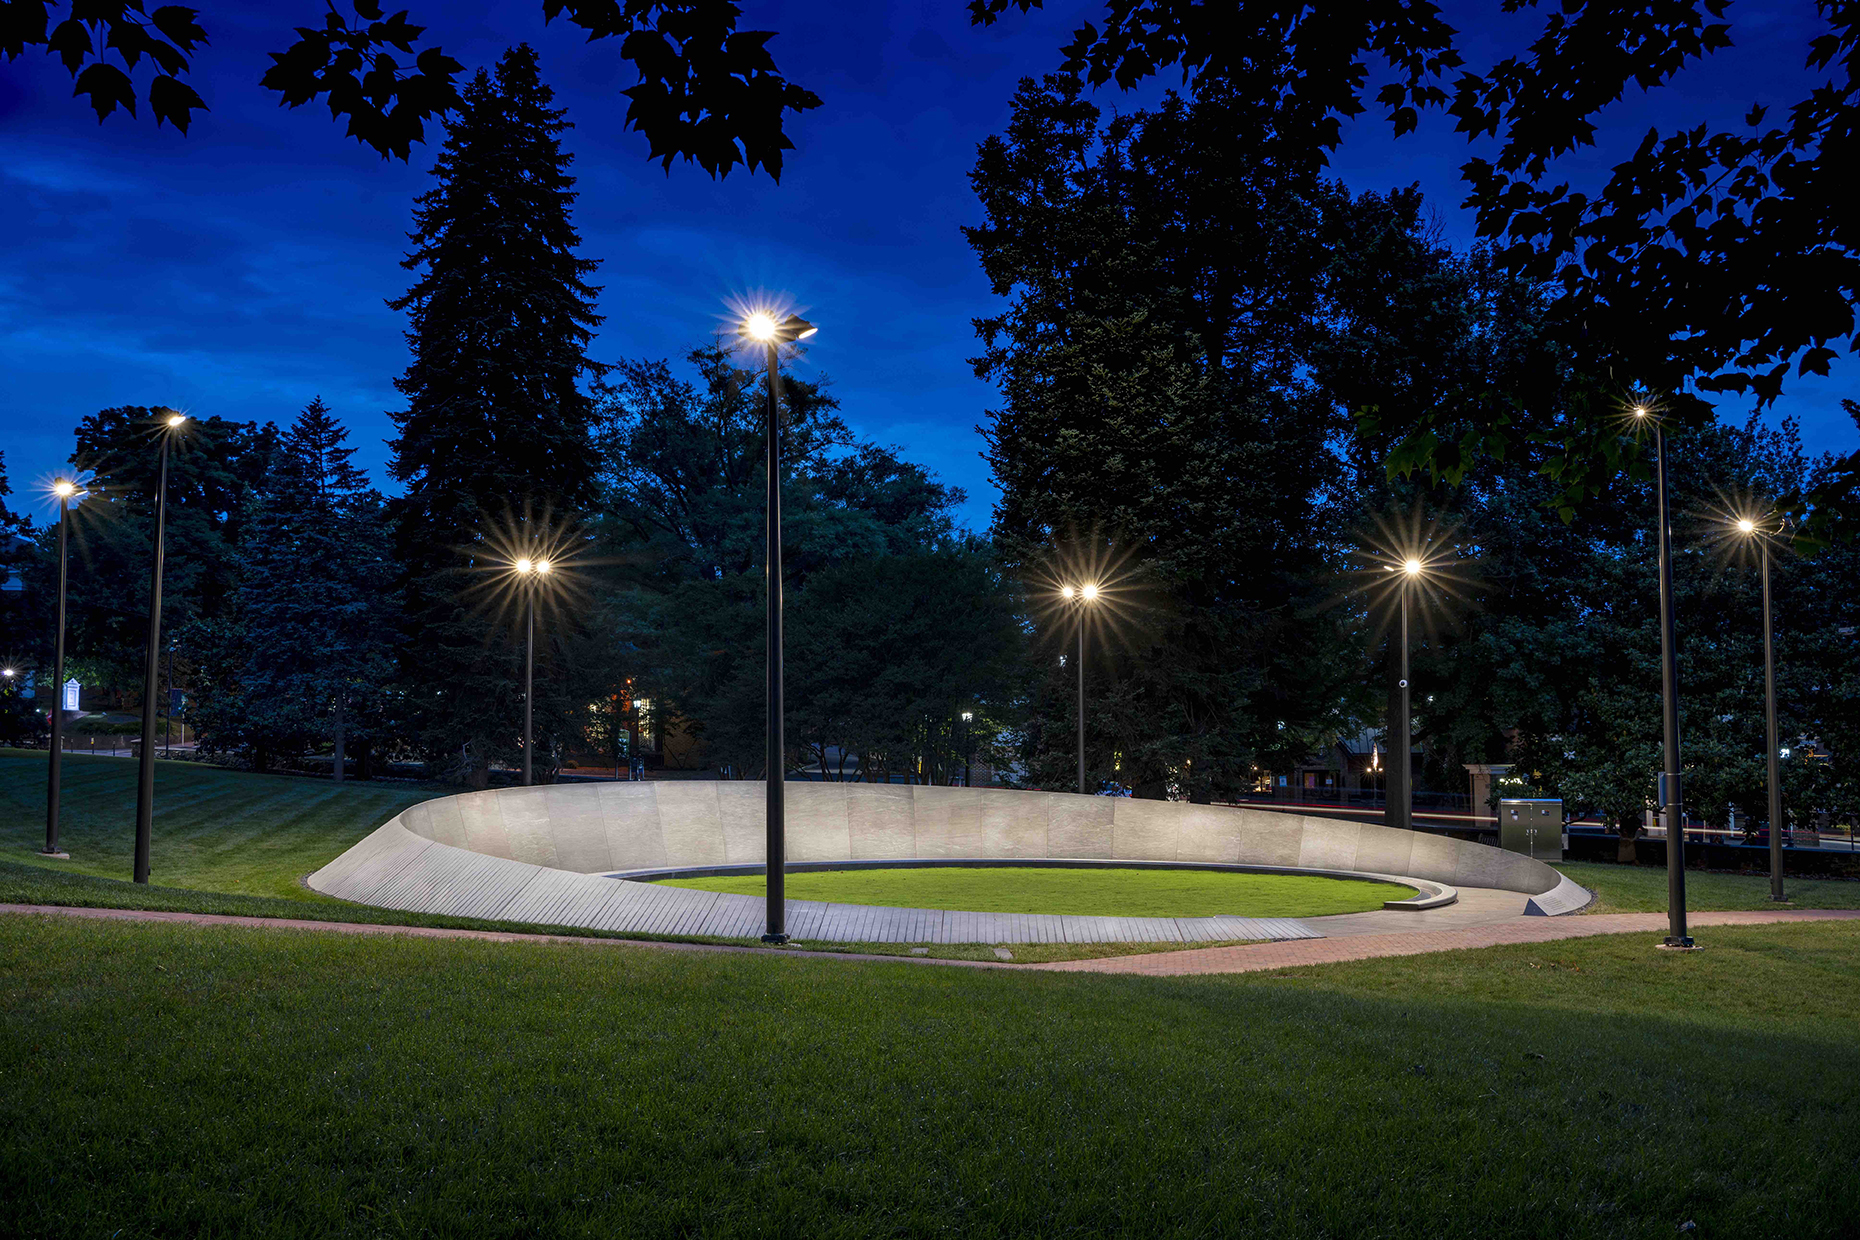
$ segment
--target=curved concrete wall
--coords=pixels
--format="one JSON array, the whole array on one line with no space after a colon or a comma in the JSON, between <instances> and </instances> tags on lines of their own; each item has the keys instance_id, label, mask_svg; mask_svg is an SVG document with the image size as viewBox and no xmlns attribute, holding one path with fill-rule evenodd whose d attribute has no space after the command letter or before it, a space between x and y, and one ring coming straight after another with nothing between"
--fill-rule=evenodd
<instances>
[{"instance_id":1,"label":"curved concrete wall","mask_svg":"<svg viewBox=\"0 0 1860 1240\"><path fill-rule=\"evenodd\" d=\"M675 867L760 865L763 855L763 785L696 781L602 784L497 790L446 797L408 808L308 878L313 890L363 904L445 915L663 935L755 936L762 929L763 899L602 877ZM1527 912L1554 915L1585 907L1589 894L1541 862L1484 845L1359 823L1240 809L1061 794L893 785L791 783L787 787L789 861L1086 859L1252 865L1411 878L1423 883L1503 889L1530 895ZM899 942L1212 941L1309 937L1317 932L1293 920L1238 918L1116 918L877 909L789 900L789 930L798 938Z\"/></svg>"},{"instance_id":2,"label":"curved concrete wall","mask_svg":"<svg viewBox=\"0 0 1860 1240\"><path fill-rule=\"evenodd\" d=\"M905 785L794 782L786 785L787 859L794 862L956 858L1062 858L1255 864L1410 876L1456 886L1496 888L1537 895L1553 891L1563 877L1546 864L1490 846L1374 825L1261 810L1067 794ZM764 785L747 781L653 781L493 790L441 798L409 808L396 821L409 832L445 845L552 869L602 874L687 866L764 863Z\"/></svg>"}]
</instances>

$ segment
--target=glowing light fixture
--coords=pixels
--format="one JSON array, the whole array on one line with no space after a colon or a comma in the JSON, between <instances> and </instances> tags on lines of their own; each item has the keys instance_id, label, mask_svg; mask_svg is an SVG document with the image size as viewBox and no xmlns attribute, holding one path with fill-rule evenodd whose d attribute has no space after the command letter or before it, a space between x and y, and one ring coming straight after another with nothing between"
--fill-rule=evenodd
<instances>
[{"instance_id":1,"label":"glowing light fixture","mask_svg":"<svg viewBox=\"0 0 1860 1240\"><path fill-rule=\"evenodd\" d=\"M166 425L171 428L179 428L189 419L184 415L177 412L169 415L166 419Z\"/></svg>"},{"instance_id":2,"label":"glowing light fixture","mask_svg":"<svg viewBox=\"0 0 1860 1240\"><path fill-rule=\"evenodd\" d=\"M74 483L65 479L59 479L53 485L52 489L54 494L61 499L68 499L76 493L77 489Z\"/></svg>"},{"instance_id":3,"label":"glowing light fixture","mask_svg":"<svg viewBox=\"0 0 1860 1240\"><path fill-rule=\"evenodd\" d=\"M755 311L745 317L739 329L739 334L747 338L769 346L774 346L806 339L817 333L818 327L793 313L778 321L774 315L766 311Z\"/></svg>"},{"instance_id":4,"label":"glowing light fixture","mask_svg":"<svg viewBox=\"0 0 1860 1240\"><path fill-rule=\"evenodd\" d=\"M1410 576L1415 576L1420 574L1423 569L1423 564L1419 559L1413 558L1407 558L1403 564L1403 571Z\"/></svg>"},{"instance_id":5,"label":"glowing light fixture","mask_svg":"<svg viewBox=\"0 0 1860 1240\"><path fill-rule=\"evenodd\" d=\"M1750 518L1743 518L1736 521L1736 526L1739 531L1747 535L1753 533L1756 528L1755 523Z\"/></svg>"}]
</instances>

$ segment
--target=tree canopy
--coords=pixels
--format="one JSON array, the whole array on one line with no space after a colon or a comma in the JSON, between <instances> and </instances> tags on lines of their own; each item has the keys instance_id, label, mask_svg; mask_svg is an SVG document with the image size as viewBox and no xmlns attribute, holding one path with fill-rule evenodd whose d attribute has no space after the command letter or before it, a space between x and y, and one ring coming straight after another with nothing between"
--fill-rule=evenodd
<instances>
[{"instance_id":1,"label":"tree canopy","mask_svg":"<svg viewBox=\"0 0 1860 1240\"><path fill-rule=\"evenodd\" d=\"M694 162L715 177L740 166L779 178L785 151L794 148L783 127L785 114L819 107L819 98L782 77L766 46L774 32L737 29L741 10L729 0L543 0L544 22L564 17L594 40L618 39L620 56L634 65L641 79L623 94L630 100L624 124L647 137L651 159ZM329 2L319 25L296 27L297 42L272 57L260 82L290 108L322 99L334 119L347 119L347 134L387 157L409 158L411 146L424 141L426 124L461 110L465 101L455 82L464 67L435 45L421 45L428 28L410 22L408 9L390 15L373 0L350 0L351 15ZM134 116L141 101L155 118L185 132L206 103L184 79L209 38L197 9L176 4L147 9L142 0L12 0L0 6L0 49L11 61L35 46L57 56L102 122L119 108ZM146 85L136 83L147 61Z\"/></svg>"}]
</instances>

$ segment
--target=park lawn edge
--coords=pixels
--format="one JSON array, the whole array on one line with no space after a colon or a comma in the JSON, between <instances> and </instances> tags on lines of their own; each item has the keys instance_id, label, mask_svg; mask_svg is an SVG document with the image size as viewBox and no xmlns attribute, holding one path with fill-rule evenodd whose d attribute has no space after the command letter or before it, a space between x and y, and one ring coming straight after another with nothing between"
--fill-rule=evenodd
<instances>
[{"instance_id":1,"label":"park lawn edge","mask_svg":"<svg viewBox=\"0 0 1860 1240\"><path fill-rule=\"evenodd\" d=\"M784 950L824 954L894 956L902 958L1004 963L996 947L1013 952L1013 963L1044 963L1236 945L1248 939L1215 943L1129 942L1078 944L919 944L794 940L778 948L754 938L690 935L659 935L522 922L452 917L377 908L317 894L315 899L295 900L134 884L82 874L61 874L47 867L0 858L0 903L249 917L278 921L302 921L494 932L538 937L598 939L646 944L663 943L771 951ZM49 875L52 881L21 882L22 878Z\"/></svg>"}]
</instances>

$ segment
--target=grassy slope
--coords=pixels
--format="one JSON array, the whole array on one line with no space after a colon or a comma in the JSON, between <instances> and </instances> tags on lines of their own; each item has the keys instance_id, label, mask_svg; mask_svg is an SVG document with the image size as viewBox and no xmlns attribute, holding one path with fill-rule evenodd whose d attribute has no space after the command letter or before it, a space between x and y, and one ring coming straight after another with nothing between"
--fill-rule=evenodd
<instances>
[{"instance_id":1,"label":"grassy slope","mask_svg":"<svg viewBox=\"0 0 1860 1240\"><path fill-rule=\"evenodd\" d=\"M788 899L999 913L1030 913L1151 917L1203 917L1207 916L1296 917L1364 911L1413 894L1413 890L1381 883L1298 876L1187 870L1128 870L1019 867L931 867L904 869L794 872L785 878ZM766 892L762 875L682 879L666 884L760 896Z\"/></svg>"},{"instance_id":2,"label":"grassy slope","mask_svg":"<svg viewBox=\"0 0 1860 1240\"><path fill-rule=\"evenodd\" d=\"M1708 952L1674 957L1639 935L1224 978L1141 979L431 941L364 941L327 936L3 918L0 942L0 1233L42 1235L855 1235L1146 1233L1289 1236L1518 1235L1570 1237L1667 1235L1841 1236L1860 1212L1860 1183L1847 1164L1860 1124L1843 1083L1860 1071L1860 925L1714 929Z\"/></svg>"},{"instance_id":3,"label":"grassy slope","mask_svg":"<svg viewBox=\"0 0 1860 1240\"><path fill-rule=\"evenodd\" d=\"M194 763L157 761L152 836L152 880L166 886L294 899L316 899L298 882L407 806L450 791L437 786L344 783L293 776L271 776L221 770ZM128 760L65 755L60 837L72 860L52 862L37 857L44 840L46 754L0 749L0 859L55 867L64 872L127 880L132 870L136 764Z\"/></svg>"},{"instance_id":4,"label":"grassy slope","mask_svg":"<svg viewBox=\"0 0 1860 1240\"><path fill-rule=\"evenodd\" d=\"M1860 908L1860 882L1835 878L1786 876L1784 893L1791 898L1780 905L1769 900L1769 877L1687 870L1687 907L1693 911L1795 908ZM1590 913L1661 912L1667 911L1667 871L1661 867L1569 862L1556 867L1575 881L1598 893Z\"/></svg>"}]
</instances>

